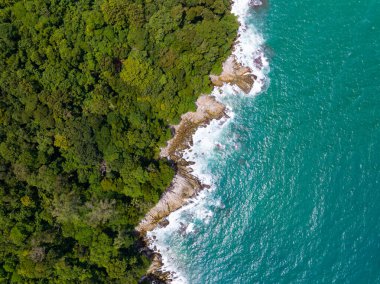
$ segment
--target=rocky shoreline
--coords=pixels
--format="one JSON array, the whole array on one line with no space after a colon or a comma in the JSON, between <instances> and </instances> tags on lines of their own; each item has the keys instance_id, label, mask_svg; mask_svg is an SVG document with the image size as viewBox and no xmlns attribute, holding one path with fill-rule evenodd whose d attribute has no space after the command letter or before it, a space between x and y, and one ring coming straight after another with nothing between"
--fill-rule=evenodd
<instances>
[{"instance_id":1,"label":"rocky shoreline","mask_svg":"<svg viewBox=\"0 0 380 284\"><path fill-rule=\"evenodd\" d=\"M176 174L171 184L162 196L158 203L148 212L144 218L135 229L138 233L145 245L145 252L151 258L152 262L143 280L153 283L167 283L171 281L171 276L169 272L165 272L161 270L162 265L162 259L159 252L153 251L148 248L150 241L146 236L148 231L151 231L158 226L165 226L169 223L166 218L169 214L177 210L183 206L201 190L209 186L202 183L192 174L192 169L188 166L192 163L183 158L183 152L193 145L192 137L198 128L207 126L214 119L219 120L227 115L225 106L210 95L203 95L198 98L196 104L197 108L195 112L188 112L181 116L181 120L179 124L173 127L174 133L173 137L168 142L166 147L161 149L161 157L173 162L176 166ZM238 86L244 93L249 93L256 78L248 67L245 67L238 64L236 58L232 55L227 59L223 65L223 71L219 76L215 75L210 75L211 82L216 86L221 86L226 83Z\"/></svg>"},{"instance_id":2,"label":"rocky shoreline","mask_svg":"<svg viewBox=\"0 0 380 284\"><path fill-rule=\"evenodd\" d=\"M210 75L210 79L212 83L216 86L221 87L224 83L228 83L232 85L235 85L241 89L244 93L248 94L252 88L253 83L257 78L251 71L249 67L242 66L238 64L234 56L230 56L223 65L223 69L222 73L218 76L214 75Z\"/></svg>"}]
</instances>

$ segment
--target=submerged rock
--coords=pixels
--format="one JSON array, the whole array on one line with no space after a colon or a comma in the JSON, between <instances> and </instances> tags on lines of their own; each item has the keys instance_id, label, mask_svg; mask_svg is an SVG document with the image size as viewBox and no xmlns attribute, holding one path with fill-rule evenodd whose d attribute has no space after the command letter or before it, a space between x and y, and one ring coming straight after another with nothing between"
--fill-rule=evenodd
<instances>
[{"instance_id":1,"label":"submerged rock","mask_svg":"<svg viewBox=\"0 0 380 284\"><path fill-rule=\"evenodd\" d=\"M252 0L249 2L249 6L254 9L262 8L267 6L268 2L268 0Z\"/></svg>"}]
</instances>

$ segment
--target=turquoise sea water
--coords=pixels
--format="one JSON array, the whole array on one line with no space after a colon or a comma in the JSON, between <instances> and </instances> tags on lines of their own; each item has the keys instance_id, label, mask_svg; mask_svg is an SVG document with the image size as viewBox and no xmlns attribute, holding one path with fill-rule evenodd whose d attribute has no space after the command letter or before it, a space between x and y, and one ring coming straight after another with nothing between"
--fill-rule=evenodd
<instances>
[{"instance_id":1,"label":"turquoise sea water","mask_svg":"<svg viewBox=\"0 0 380 284\"><path fill-rule=\"evenodd\" d=\"M168 242L177 256L174 261L191 283L380 283L380 1L326 0L272 0L266 10L252 13L250 20L263 33L267 46L266 53L270 59L269 88L255 98L240 96L226 98L236 114L221 138L221 143L226 146L210 158L208 167L215 180L216 188L209 198L219 201L218 206L210 205L213 216L208 223L199 223L192 234L173 234Z\"/></svg>"}]
</instances>

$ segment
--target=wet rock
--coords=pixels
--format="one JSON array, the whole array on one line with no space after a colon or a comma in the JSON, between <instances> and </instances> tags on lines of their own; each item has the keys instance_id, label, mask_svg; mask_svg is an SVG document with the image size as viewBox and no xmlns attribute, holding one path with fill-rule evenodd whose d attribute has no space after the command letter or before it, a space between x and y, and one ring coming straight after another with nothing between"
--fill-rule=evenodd
<instances>
[{"instance_id":1,"label":"wet rock","mask_svg":"<svg viewBox=\"0 0 380 284\"><path fill-rule=\"evenodd\" d=\"M255 66L259 69L261 69L263 66L262 57L260 56L256 57L254 60Z\"/></svg>"},{"instance_id":2,"label":"wet rock","mask_svg":"<svg viewBox=\"0 0 380 284\"><path fill-rule=\"evenodd\" d=\"M249 3L250 8L254 9L258 9L267 7L268 3L268 0L251 0Z\"/></svg>"},{"instance_id":3,"label":"wet rock","mask_svg":"<svg viewBox=\"0 0 380 284\"><path fill-rule=\"evenodd\" d=\"M263 5L263 2L260 0L252 0L249 2L249 6L253 8L255 8L259 7Z\"/></svg>"},{"instance_id":4,"label":"wet rock","mask_svg":"<svg viewBox=\"0 0 380 284\"><path fill-rule=\"evenodd\" d=\"M159 226L164 227L168 226L169 224L169 220L166 218L165 218L157 224L159 224Z\"/></svg>"}]
</instances>

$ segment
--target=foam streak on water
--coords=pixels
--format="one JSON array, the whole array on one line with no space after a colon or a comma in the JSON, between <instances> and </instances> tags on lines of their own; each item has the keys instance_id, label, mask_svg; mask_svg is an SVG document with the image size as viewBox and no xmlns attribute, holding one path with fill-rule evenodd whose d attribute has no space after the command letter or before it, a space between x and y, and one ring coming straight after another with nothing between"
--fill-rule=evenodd
<instances>
[{"instance_id":1,"label":"foam streak on water","mask_svg":"<svg viewBox=\"0 0 380 284\"><path fill-rule=\"evenodd\" d=\"M197 234L197 227L208 223L213 214L213 210L223 207L219 199L212 195L215 188L215 178L210 174L208 164L213 160L227 157L224 153L229 151L233 151L237 145L232 138L225 137L225 133L234 117L234 113L232 107L229 103L235 96L241 94L240 90L233 86L226 84L222 87L215 87L212 93L216 98L227 106L227 113L230 118L224 118L218 121L214 120L206 127L199 128L193 136L193 146L184 153L184 157L189 161L194 162L192 166L193 174L203 183L211 187L202 191L186 205L168 216L169 225L163 228L157 228L146 235L151 241L149 247L162 255L163 265L163 270L172 272L174 278L172 283L188 283L186 276L186 268L181 265L186 262L181 260L180 247L177 247L170 241L174 238L184 238L190 234ZM269 69L268 62L264 55L263 46L264 40L261 34L251 25L246 22L246 18L249 10L249 0L237 0L233 3L232 12L237 16L240 23L239 36L234 48L233 53L237 60L241 65L249 67L257 78L249 95L252 96L258 94L264 87L267 83L266 75Z\"/></svg>"}]
</instances>

